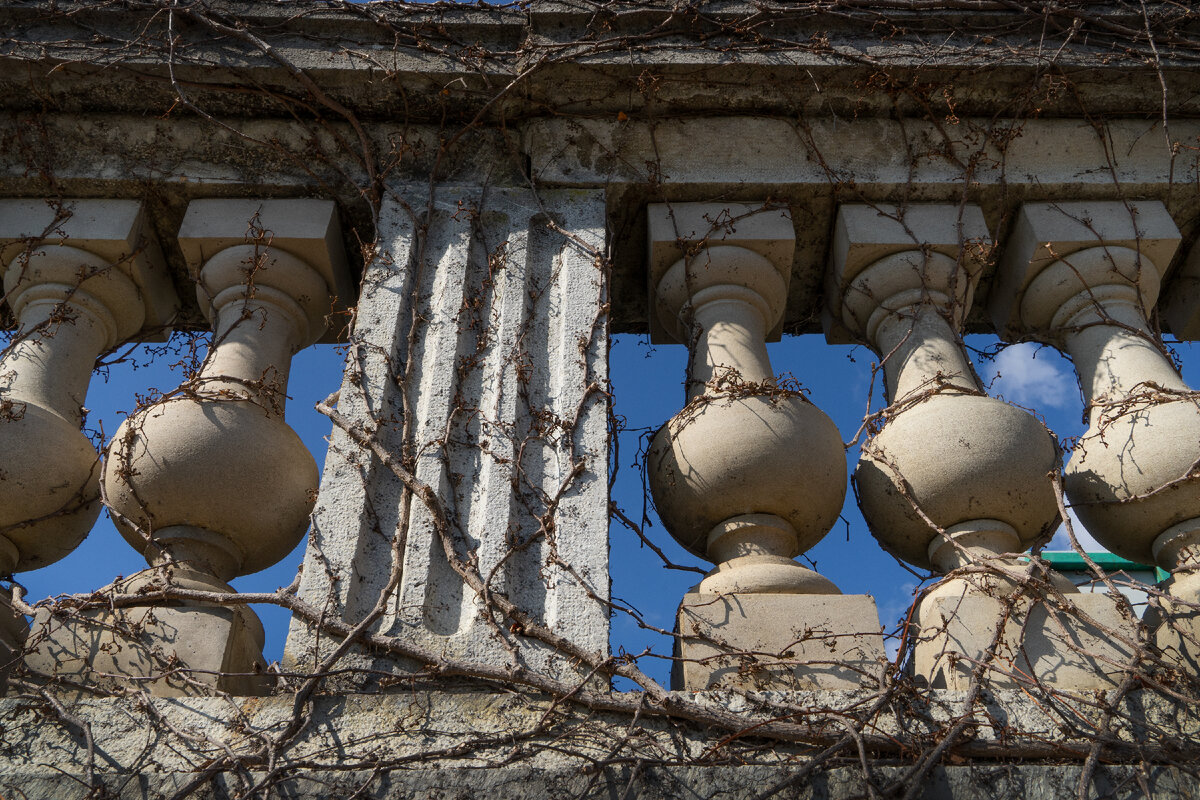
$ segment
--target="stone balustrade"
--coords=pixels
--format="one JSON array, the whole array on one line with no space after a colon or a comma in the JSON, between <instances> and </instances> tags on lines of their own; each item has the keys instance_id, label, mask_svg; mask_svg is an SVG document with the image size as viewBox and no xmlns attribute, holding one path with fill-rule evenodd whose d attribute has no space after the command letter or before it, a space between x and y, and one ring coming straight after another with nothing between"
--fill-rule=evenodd
<instances>
[{"instance_id":1,"label":"stone balustrade","mask_svg":"<svg viewBox=\"0 0 1200 800\"><path fill-rule=\"evenodd\" d=\"M650 448L647 466L652 494L666 529L686 548L715 562L718 567L686 595L680 609L675 681L681 688L704 689L717 684L837 688L857 683L884 653L873 601L868 597L844 597L834 583L792 560L824 537L841 511L846 481L844 450L835 424L799 391L777 382L764 346L768 336L778 337L794 248L792 221L785 211L748 205L676 204L649 207L650 276L657 322L674 341L688 344L687 406L660 429ZM780 652L791 649L798 661L819 660L823 666L810 669L766 662L747 676L739 668L739 651Z\"/></svg>"},{"instance_id":2,"label":"stone balustrade","mask_svg":"<svg viewBox=\"0 0 1200 800\"><path fill-rule=\"evenodd\" d=\"M887 3L110 3L0 2L0 272L0 636L0 797L709 797L1195 797L1200 701L1200 408L1169 338L1200 342L1199 11L1190 3L891 2ZM138 342L194 343L210 336L203 365L181 378L123 383L112 363L143 358ZM1062 522L1114 552L1037 555ZM307 376L298 355L312 343L336 343L345 370ZM325 460L298 420L318 384ZM96 384L118 375L103 393L134 413L116 430ZM128 557L131 569L88 563L104 547ZM1078 388L1057 353L1073 362L1085 416L1067 421Z\"/></svg>"},{"instance_id":3,"label":"stone balustrade","mask_svg":"<svg viewBox=\"0 0 1200 800\"><path fill-rule=\"evenodd\" d=\"M182 306L142 206L136 201L0 202L0 253L15 335L0 361L0 435L8 465L0 489L0 571L10 574L52 563L71 552L96 521L102 497L120 534L150 567L107 588L126 602L65 617L41 610L31 624L0 595L0 656L7 667L24 648L31 676L105 686L144 679L156 694L269 693L260 620L246 605L214 599L234 592L228 581L273 565L315 527L299 595L335 618L462 658L571 679L588 671L550 640L524 641L520 625L538 625L595 653L607 650L607 528L604 405L603 276L580 243L602 247L604 198L565 192L539 217L517 190L492 195L491 216L469 222L448 208L418 233L397 203L380 220L393 252L364 275L357 344L337 406L343 416L320 488L314 459L283 419L292 355L328 335L327 315L354 294L334 203L320 200L192 200L173 239L214 340L200 373L128 418L99 455L80 431L82 402L96 357L125 341L165 337ZM1194 671L1200 594L1200 409L1149 322L1182 236L1161 202L1024 203L998 243L981 208L968 204L840 204L827 250L823 325L829 345L866 343L883 366L887 405L869 429L854 476L857 502L880 547L913 566L946 577L920 598L909 621L914 675L934 688L964 689L984 667L998 684L1038 680L1071 691L1111 688L1141 638ZM847 500L844 433L770 362L765 344L779 338L798 257L797 224L786 206L764 203L650 203L645 226L651 341L687 347L684 407L656 433L646 459L650 490L667 531L686 549L715 565L678 606L677 688L838 689L880 683L886 659L874 599L850 594L796 560L829 532ZM1029 411L987 396L960 339L981 290L996 331L1008 340L1033 339L1065 350L1077 368L1091 423L1062 472L1065 502L1113 553L1171 571L1167 599L1140 624L1114 596L1084 593L1027 554L1060 524L1059 442ZM354 456L358 430L404 458L467 527L448 529L436 504L408 502L402 474ZM286 657L288 668L314 670L339 646L305 620L294 620ZM1171 329L1191 335L1196 310L1177 294L1161 305ZM403 672L413 665L357 651L346 656L373 675ZM404 549L379 550L384 526L404 527ZM167 588L192 591L196 600L137 601ZM576 238L546 240L547 219ZM396 359L409 364L410 378L393 383Z\"/></svg>"},{"instance_id":4,"label":"stone balustrade","mask_svg":"<svg viewBox=\"0 0 1200 800\"><path fill-rule=\"evenodd\" d=\"M140 202L119 200L89 200L54 206L40 201L0 200L0 268L3 272L6 302L18 326L0 361L0 446L5 458L0 494L0 573L8 574L49 565L68 555L89 532L100 511L100 458L80 428L84 400L97 356L135 336L165 337L178 306L158 245L148 228ZM0 689L14 653L22 647L26 631L25 620L11 611L10 595L0 590Z\"/></svg>"},{"instance_id":5,"label":"stone balustrade","mask_svg":"<svg viewBox=\"0 0 1200 800\"><path fill-rule=\"evenodd\" d=\"M855 477L864 518L883 547L913 565L955 575L922 597L913 616L914 673L935 688L966 688L977 666L999 656L1015 662L1005 672L1041 679L1049 677L1063 689L1104 687L1108 665L1129 662L1130 651L1118 643L1136 641L1136 634L1107 595L1081 594L1070 581L1018 555L1047 539L1060 524L1059 508L1051 478L1060 456L1054 436L1027 411L986 396L959 337L992 242L978 206L930 205L908 207L848 205L840 208L831 253L829 338L836 340L839 327L870 343L882 360L889 403L881 426L864 444ZM1076 610L1065 626L1047 617L1047 596Z\"/></svg>"},{"instance_id":6,"label":"stone balustrade","mask_svg":"<svg viewBox=\"0 0 1200 800\"><path fill-rule=\"evenodd\" d=\"M1013 233L991 309L993 320L1010 334L1034 337L1065 350L1074 363L1084 395L1089 423L1063 473L1067 497L1089 531L1112 552L1142 563L1154 563L1173 574L1165 588L1178 602L1164 602L1147 621L1159 649L1196 667L1196 604L1200 599L1200 474L1198 470L1200 434L1200 397L1185 384L1147 321L1181 238L1173 220L1161 203L1073 203L1023 205ZM1182 327L1194 310L1175 306L1171 322Z\"/></svg>"},{"instance_id":7,"label":"stone balustrade","mask_svg":"<svg viewBox=\"0 0 1200 800\"><path fill-rule=\"evenodd\" d=\"M83 539L98 516L101 496L119 532L152 567L109 588L116 595L147 595L168 587L219 594L233 592L229 579L266 568L287 554L305 534L319 481L313 457L282 418L291 356L323 335L336 292L349 292L349 278L334 203L316 200L199 200L190 205L176 240L192 275L200 307L213 326L213 343L199 375L128 417L106 446L103 461L80 431L82 403L97 356L132 338L163 339L180 306L158 246L136 201L72 201L59 208L28 201L0 201L0 228L8 303L20 325L3 357L6 459L5 510L2 571L39 567L65 556ZM126 679L152 678L156 694L194 693L212 687L238 694L262 694L272 687L264 672L262 625L250 609L236 604L146 601L123 607L92 609L61 617L44 610L35 615L26 665L33 675L107 687ZM10 653L20 649L26 627L4 602L4 648Z\"/></svg>"}]
</instances>

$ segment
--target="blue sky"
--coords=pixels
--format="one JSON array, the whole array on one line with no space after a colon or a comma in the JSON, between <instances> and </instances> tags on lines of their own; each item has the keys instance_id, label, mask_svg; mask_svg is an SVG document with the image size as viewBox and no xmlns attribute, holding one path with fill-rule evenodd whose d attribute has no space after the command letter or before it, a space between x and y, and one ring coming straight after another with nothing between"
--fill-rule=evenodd
<instances>
[{"instance_id":1,"label":"blue sky","mask_svg":"<svg viewBox=\"0 0 1200 800\"><path fill-rule=\"evenodd\" d=\"M610 367L616 414L625 420L620 440L618 480L612 498L633 520L642 518L642 483L638 464L639 444L682 406L686 348L676 345L650 347L644 336L614 336ZM820 335L793 336L768 346L775 373L790 373L810 391L810 399L833 418L846 441L852 439L868 408L879 409L882 395L868 396L875 355L866 348L828 345ZM885 627L891 632L911 601L920 579L878 548L848 492L842 520L807 556L846 593L874 595ZM1037 411L1060 439L1083 433L1082 402L1071 364L1052 348L1021 345L1005 349L989 362L973 354L990 392ZM641 612L647 623L670 630L678 601L700 575L665 568L657 555L620 524L610 528L613 596ZM62 593L88 592L145 567L144 561L121 538L104 515L79 549L58 564L18 576L31 601ZM321 463L331 425L313 406L341 385L341 350L332 346L316 346L300 353L293 362L286 417ZM180 379L168 366L179 358L166 356L135 369L131 363L113 365L107 379L96 373L88 395L89 427L112 434L134 404L134 395L173 388ZM638 654L648 647L660 655L670 655L670 641L641 629L628 614L617 614L612 621L612 649ZM270 570L233 581L242 591L271 591L290 582L303 558L304 543ZM675 564L709 567L677 546L650 511L646 534ZM288 613L273 607L258 607L268 633L267 657L275 660L282 654ZM1178 345L1190 385L1200 382L1200 365L1194 363L1190 345ZM649 657L641 665L653 676L666 683L669 667L665 660ZM996 337L970 336L966 342L974 351L995 351ZM846 453L851 471L859 455L855 447Z\"/></svg>"}]
</instances>

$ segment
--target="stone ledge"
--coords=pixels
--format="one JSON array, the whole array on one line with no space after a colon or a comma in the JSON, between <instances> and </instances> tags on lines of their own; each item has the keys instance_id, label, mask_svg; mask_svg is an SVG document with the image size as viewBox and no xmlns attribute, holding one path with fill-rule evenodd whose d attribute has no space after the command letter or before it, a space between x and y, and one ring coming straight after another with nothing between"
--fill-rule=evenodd
<instances>
[{"instance_id":1,"label":"stone ledge","mask_svg":"<svg viewBox=\"0 0 1200 800\"><path fill-rule=\"evenodd\" d=\"M919 695L896 688L875 718L864 721L877 695L869 691L782 692L739 695L727 692L671 693L677 716L666 719L648 702L638 717L549 702L549 697L506 690L430 689L417 686L382 695L316 696L306 726L282 753L280 763L303 763L305 777L324 770L351 773L384 764L400 770L421 764L428 753L445 773L499 764L514 764L514 770L576 772L611 758L619 741L622 763L738 763L780 775L846 736L846 721L861 728L862 743L875 764L910 763L936 745L961 715L965 692L928 691ZM40 797L27 787L77 779L86 773L88 746L81 731L87 725L94 743L96 768L114 778L155 772L170 780L198 774L223 757L235 755L253 770L261 764L263 742L281 733L292 718L294 697L161 699L135 695L64 703L70 722L39 696L0 699L0 796L8 796L18 779L29 797ZM1017 759L1083 763L1104 716L1094 694L1071 702L1014 690L984 693L960 742L948 751L953 764L969 757L980 769L989 762ZM1161 763L1194 757L1200 717L1194 706L1132 692L1118 709L1103 761L1118 764ZM792 741L753 739L757 726L783 719L794 723ZM703 716L705 710L746 721L743 733L685 720ZM637 707L636 695L607 695Z\"/></svg>"},{"instance_id":2,"label":"stone ledge","mask_svg":"<svg viewBox=\"0 0 1200 800\"><path fill-rule=\"evenodd\" d=\"M410 768L391 770L295 770L270 778L263 772L249 772L240 776L218 775L185 796L198 800L221 800L244 796L248 782L259 784L262 796L288 798L422 800L433 798L440 800L542 800L636 797L641 800L712 797L724 800L750 800L779 785L772 797L794 800L850 800L867 796L867 778L860 768L840 766L816 774L807 780L796 780L796 766L642 766L638 764L607 767L601 770L538 769L520 765L469 769ZM924 800L960 800L964 798L1023 798L1027 800L1055 800L1076 796L1082 767L1074 765L987 764L968 766L943 766L932 769L915 797ZM1200 780L1176 767L1108 766L1097 767L1089 795L1114 800L1132 800L1150 795L1158 800L1195 797L1200 790ZM87 790L77 777L48 769L10 773L0 778L0 791L25 800L62 800L86 796ZM115 800L146 800L171 796L188 786L191 776L176 774L145 774L133 777L101 770L94 779L112 790L103 796ZM890 785L907 786L908 766L872 766L869 780L878 790Z\"/></svg>"},{"instance_id":3,"label":"stone ledge","mask_svg":"<svg viewBox=\"0 0 1200 800\"><path fill-rule=\"evenodd\" d=\"M862 90L884 67L897 87L911 86L916 97L933 81L953 87L956 113L989 113L1010 97L1023 98L1043 81L1045 52L1076 82L1079 92L1039 91L1040 113L1110 112L1160 115L1165 80L1170 113L1187 110L1196 83L1191 63L1164 46L1152 61L1133 50L1089 43L1089 35L1112 36L1110 29L1139 32L1149 20L1155 35L1174 22L1174 34L1187 35L1194 27L1160 12L1157 2L1145 17L1119 4L1095 4L1086 15L1068 8L1047 10L1047 17L994 3L972 4L971 14L919 4L906 12L897 3L888 8L889 32L877 30L882 17L867 4L841 6L828 12L776 7L769 11L774 50L760 43L763 10L749 3L707 1L685 12L618 3L600 10L584 3L540 3L507 10L420 6L336 12L318 8L305 13L263 2L224 4L222 22L238 17L252 29L269 31L274 53L309 73L325 93L361 115L385 118L396 113L396 86L405 86L405 111L414 117L468 119L481 110L498 117L538 111L548 97L572 109L614 113L654 106L658 114L683 109L747 109L770 101L779 112L832 108L850 115L863 110ZM148 103L171 109L174 98L165 52L159 47L167 22L156 6L111 8L100 2L79 2L69 15L48 13L52 2L12 4L0 10L0 29L22 32L0 48L0 101L35 109L48 96L67 110L86 110L101 104L131 110ZM212 43L212 32L180 12L175 34L183 44L172 52L175 78L193 82L190 99L216 113L280 113L281 105L258 95L221 92L211 81L247 77L282 95L297 87L290 72L255 47ZM526 75L528 91L486 107L495 86L537 63L544 65ZM904 91L878 92L870 110L887 115L896 105L919 115L922 106ZM658 76L653 93L630 90L647 70ZM37 74L41 91L28 92L29 74ZM48 72L27 69L31 63L56 67Z\"/></svg>"}]
</instances>

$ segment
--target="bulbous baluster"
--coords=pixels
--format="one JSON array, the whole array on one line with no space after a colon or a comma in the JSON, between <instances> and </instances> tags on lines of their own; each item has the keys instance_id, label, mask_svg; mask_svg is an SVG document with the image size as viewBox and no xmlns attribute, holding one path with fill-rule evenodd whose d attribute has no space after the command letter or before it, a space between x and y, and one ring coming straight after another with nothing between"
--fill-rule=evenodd
<instances>
[{"instance_id":1,"label":"bulbous baluster","mask_svg":"<svg viewBox=\"0 0 1200 800\"><path fill-rule=\"evenodd\" d=\"M314 458L283 418L289 364L294 353L324 333L324 317L329 308L329 291L320 275L296 256L252 245L228 247L207 260L200 274L197 296L214 324L213 347L197 378L164 400L132 415L118 430L108 448L109 467L105 476L106 497L120 533L154 565L177 564L224 581L269 567L289 552L302 539L315 498L318 476Z\"/></svg>"},{"instance_id":2,"label":"bulbous baluster","mask_svg":"<svg viewBox=\"0 0 1200 800\"><path fill-rule=\"evenodd\" d=\"M90 530L99 513L99 456L81 429L83 403L97 355L140 330L145 315L133 280L96 255L75 247L61 245L34 249L16 258L5 271L6 296L20 327L0 362L0 375L3 409L0 413L0 449L13 461L0 485L0 539L0 551L11 555L1 567L4 572L33 569L53 563L72 551Z\"/></svg>"},{"instance_id":3,"label":"bulbous baluster","mask_svg":"<svg viewBox=\"0 0 1200 800\"><path fill-rule=\"evenodd\" d=\"M688 549L717 563L717 568L700 585L700 592L754 592L839 593L831 582L791 560L821 539L836 520L844 494L844 456L840 435L831 420L799 393L778 387L766 353L765 336L781 317L787 286L777 267L764 257L745 248L725 245L706 248L690 259L677 261L659 282L656 296L661 320L679 320L674 329L680 341L692 341L687 406L656 434L649 455L651 493L666 528Z\"/></svg>"},{"instance_id":4,"label":"bulbous baluster","mask_svg":"<svg viewBox=\"0 0 1200 800\"><path fill-rule=\"evenodd\" d=\"M765 666L758 676L739 675L724 665L706 636L719 637L725 648L783 650L803 637L794 624L799 619L815 628L827 623L847 635L832 645L837 652L868 663L882 650L873 603L866 597L842 598L834 583L791 560L821 539L837 519L845 494L845 458L841 437L832 421L800 393L777 384L764 345L782 321L795 237L789 219L778 211L759 211L750 206L678 205L650 208L652 279L657 324L675 341L689 344L688 403L654 438L648 458L651 492L665 527L684 547L718 565L683 601L678 624L685 635L676 687L702 690L723 681L759 686L853 685L860 676L831 670L822 676L801 666L782 669ZM712 596L737 594L734 604Z\"/></svg>"},{"instance_id":5,"label":"bulbous baluster","mask_svg":"<svg viewBox=\"0 0 1200 800\"><path fill-rule=\"evenodd\" d=\"M908 206L843 206L838 213L831 282L835 304L829 329L869 342L882 359L890 405L882 428L865 443L855 477L861 508L871 530L884 548L918 567L959 573L924 596L915 615L916 650L913 670L936 687L965 685L976 662L994 657L988 651L998 626L1010 616L1023 620L1001 640L1029 662L1021 671L1054 675L1056 682L1090 685L1092 664L1069 664L1069 653L1037 661L1045 633L1031 618L1045 594L1078 595L1070 581L1051 572L1043 581L1040 566L1016 555L1051 535L1060 519L1050 476L1058 461L1056 440L1030 413L985 395L958 337L991 244L983 217L977 206ZM948 653L967 657L957 665ZM999 598L1017 609L1010 614Z\"/></svg>"},{"instance_id":6,"label":"bulbous baluster","mask_svg":"<svg viewBox=\"0 0 1200 800\"><path fill-rule=\"evenodd\" d=\"M881 357L890 409L883 428L866 442L856 474L862 508L872 531L886 549L922 569L934 567L934 555L955 566L973 551L995 555L1021 551L1051 532L1059 520L1048 474L1057 463L1054 438L1028 413L985 395L958 337L991 241L978 207L936 206L909 206L902 217L895 207L843 206L839 211L832 278L838 298L833 317L855 338L866 340ZM949 538L972 541L969 550L947 546Z\"/></svg>"},{"instance_id":7,"label":"bulbous baluster","mask_svg":"<svg viewBox=\"0 0 1200 800\"><path fill-rule=\"evenodd\" d=\"M162 336L178 305L158 249L145 227L141 206L136 201L72 200L55 209L41 201L0 200L0 262L7 304L17 322L17 329L0 359L0 451L4 459L0 484L0 575L44 567L70 554L90 531L100 511L98 479L101 470L98 453L81 429L82 409L97 356L149 328L151 336ZM23 616L12 611L7 590L0 590L0 690L12 660L20 650L27 627Z\"/></svg>"},{"instance_id":8,"label":"bulbous baluster","mask_svg":"<svg viewBox=\"0 0 1200 800\"><path fill-rule=\"evenodd\" d=\"M1180 242L1180 234L1164 206L1159 202L1027 204L1016 221L991 311L998 326L1006 326L1010 336L1029 336L1067 351L1076 367L1087 406L1089 427L1076 446L1063 474L1066 494L1081 521L1098 541L1116 554L1141 563L1154 563L1175 573L1168 591L1190 604L1200 602L1200 420L1200 398L1182 380L1147 319L1158 298L1161 281ZM1165 627L1163 646L1194 651ZM1164 607L1190 620L1194 615L1186 604L1173 610L1168 602Z\"/></svg>"},{"instance_id":9,"label":"bulbous baluster","mask_svg":"<svg viewBox=\"0 0 1200 800\"><path fill-rule=\"evenodd\" d=\"M198 376L127 418L108 445L103 483L105 500L122 535L153 567L112 587L122 594L149 592L164 585L213 593L233 593L229 580L266 568L285 556L303 537L316 496L318 473L313 457L283 418L290 362L294 354L323 335L337 279L328 265L344 263L340 254L329 252L337 220L332 202L302 201L198 201L188 207L179 241L197 278L197 300L213 327L213 344ZM191 694L210 686L235 694L260 694L272 688L264 670L262 625L249 607L189 600L151 609L140 606L96 613L98 626L79 625L56 637L54 644L65 652L84 652L94 673L153 677L170 664L192 673L158 680L149 685L157 695ZM121 629L141 632L134 642L120 640Z\"/></svg>"}]
</instances>

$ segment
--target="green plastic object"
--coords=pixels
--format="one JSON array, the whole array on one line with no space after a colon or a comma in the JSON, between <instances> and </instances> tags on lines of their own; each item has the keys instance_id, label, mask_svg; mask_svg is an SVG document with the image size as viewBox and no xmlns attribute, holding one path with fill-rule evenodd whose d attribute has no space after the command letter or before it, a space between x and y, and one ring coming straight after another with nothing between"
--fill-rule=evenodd
<instances>
[{"instance_id":1,"label":"green plastic object","mask_svg":"<svg viewBox=\"0 0 1200 800\"><path fill-rule=\"evenodd\" d=\"M1137 563L1108 552L1088 552L1087 557L1106 572L1121 571L1155 571L1156 581L1160 582L1170 577L1170 573L1155 566ZM1081 553L1074 551L1042 551L1041 557L1054 568L1060 571L1080 571L1087 570L1088 566Z\"/></svg>"}]
</instances>

